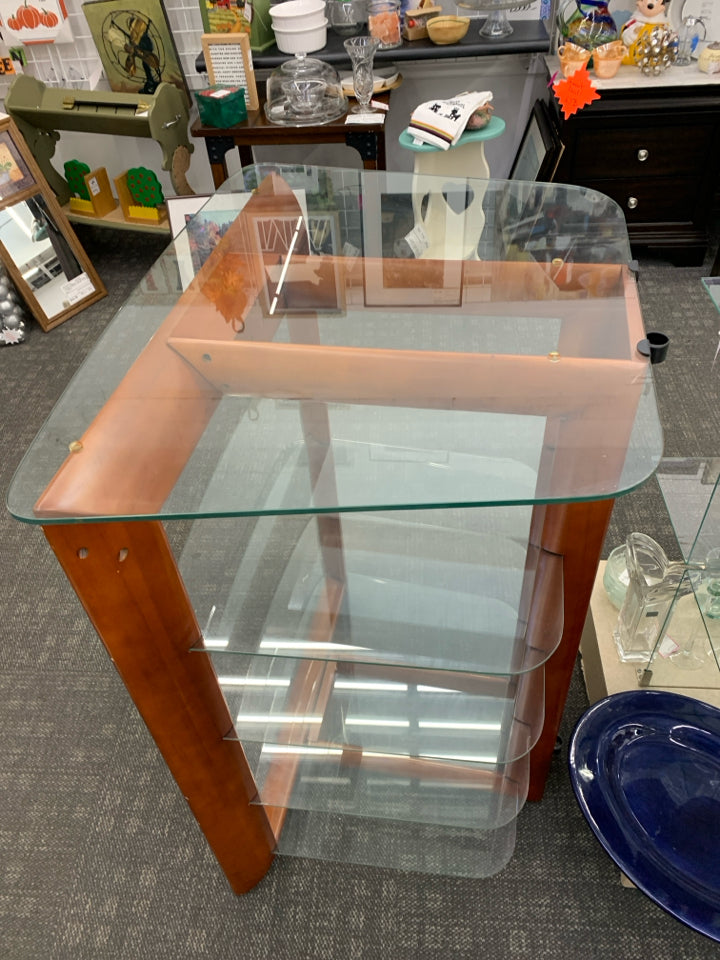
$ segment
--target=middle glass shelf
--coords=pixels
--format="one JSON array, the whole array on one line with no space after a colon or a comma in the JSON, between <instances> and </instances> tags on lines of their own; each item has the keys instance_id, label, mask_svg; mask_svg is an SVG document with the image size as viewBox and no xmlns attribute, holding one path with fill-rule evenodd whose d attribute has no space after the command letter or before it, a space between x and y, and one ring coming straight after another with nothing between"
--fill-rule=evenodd
<instances>
[{"instance_id":1,"label":"middle glass shelf","mask_svg":"<svg viewBox=\"0 0 720 960\"><path fill-rule=\"evenodd\" d=\"M361 756L415 757L468 763L503 764L523 757L536 742L543 724L544 667L514 677L422 671L401 667L369 667L317 661L211 655L235 728L233 735L245 743L256 742L273 747L301 747L294 754L312 759L342 757L343 763L360 762Z\"/></svg>"},{"instance_id":2,"label":"middle glass shelf","mask_svg":"<svg viewBox=\"0 0 720 960\"><path fill-rule=\"evenodd\" d=\"M212 655L235 728L228 736L242 741L258 787L258 802L272 806L495 830L518 814L528 793L529 753L541 732L544 714L544 667L513 677L488 676L300 660ZM421 682L436 677L443 687Z\"/></svg>"},{"instance_id":3,"label":"middle glass shelf","mask_svg":"<svg viewBox=\"0 0 720 960\"><path fill-rule=\"evenodd\" d=\"M563 624L562 558L533 546L531 528L537 528L543 508L499 507L481 510L425 510L248 518L194 523L179 564L205 638L198 650L276 658L320 660L349 664L394 665L412 669L512 676L536 669L548 659L560 641Z\"/></svg>"}]
</instances>

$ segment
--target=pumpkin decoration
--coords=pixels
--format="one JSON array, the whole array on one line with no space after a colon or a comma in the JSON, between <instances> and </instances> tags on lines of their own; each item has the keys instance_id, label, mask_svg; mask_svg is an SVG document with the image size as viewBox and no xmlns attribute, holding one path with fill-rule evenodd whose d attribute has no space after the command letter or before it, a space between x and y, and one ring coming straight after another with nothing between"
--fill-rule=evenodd
<instances>
[{"instance_id":1,"label":"pumpkin decoration","mask_svg":"<svg viewBox=\"0 0 720 960\"><path fill-rule=\"evenodd\" d=\"M54 11L36 7L26 0L17 9L14 15L8 17L6 23L9 30L16 32L20 32L24 30L35 30L40 27L51 29L59 25L59 17Z\"/></svg>"}]
</instances>

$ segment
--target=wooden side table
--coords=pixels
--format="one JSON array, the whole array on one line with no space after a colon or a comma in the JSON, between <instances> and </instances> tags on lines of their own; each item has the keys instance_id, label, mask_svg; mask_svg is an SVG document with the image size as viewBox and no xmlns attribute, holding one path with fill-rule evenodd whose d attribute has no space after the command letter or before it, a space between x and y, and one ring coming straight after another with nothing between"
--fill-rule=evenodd
<instances>
[{"instance_id":1,"label":"wooden side table","mask_svg":"<svg viewBox=\"0 0 720 960\"><path fill-rule=\"evenodd\" d=\"M265 97L260 97L260 108L256 111L248 111L247 120L229 128L222 129L203 125L198 118L191 127L192 137L204 138L215 188L219 188L228 178L226 153L237 146L242 167L253 165L252 146L299 144L343 143L357 150L361 157L365 169L386 170L385 124L369 123L346 124L345 115L329 123L298 127L282 126L269 122L264 111ZM375 95L373 99L390 105L390 92Z\"/></svg>"}]
</instances>

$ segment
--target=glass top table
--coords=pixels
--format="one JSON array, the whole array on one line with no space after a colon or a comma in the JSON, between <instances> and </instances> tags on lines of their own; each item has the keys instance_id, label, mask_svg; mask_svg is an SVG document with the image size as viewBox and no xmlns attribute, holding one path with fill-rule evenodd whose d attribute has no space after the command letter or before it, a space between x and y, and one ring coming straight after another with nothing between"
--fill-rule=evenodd
<instances>
[{"instance_id":1,"label":"glass top table","mask_svg":"<svg viewBox=\"0 0 720 960\"><path fill-rule=\"evenodd\" d=\"M44 524L101 518L221 516L585 500L615 496L645 481L657 464L662 441L647 362L635 349L643 336L623 215L607 197L577 187L472 180L437 183L410 175L279 167L277 190L262 168L251 168L208 201L194 221L168 248L150 275L166 279L164 291L147 281L134 292L73 380L28 452L9 491L8 506L17 519ZM315 475L306 468L309 401L323 402L328 456ZM479 251L477 260L423 259L423 245L451 252L459 235Z\"/></svg>"},{"instance_id":2,"label":"glass top table","mask_svg":"<svg viewBox=\"0 0 720 960\"><path fill-rule=\"evenodd\" d=\"M623 214L608 197L576 186L257 164L225 183L175 239L99 340L28 451L10 487L8 505L15 518L41 526L111 655L235 891L257 884L278 849L314 857L321 845L305 814L338 840L327 855L368 862L379 852L374 837L391 833L402 860L474 877L496 871L511 854L515 817L525 801L542 795L613 499L643 483L656 469L663 447L649 361L637 347L645 337ZM181 527L182 554L176 562L165 521L197 520ZM333 834L338 811L363 827Z\"/></svg>"}]
</instances>

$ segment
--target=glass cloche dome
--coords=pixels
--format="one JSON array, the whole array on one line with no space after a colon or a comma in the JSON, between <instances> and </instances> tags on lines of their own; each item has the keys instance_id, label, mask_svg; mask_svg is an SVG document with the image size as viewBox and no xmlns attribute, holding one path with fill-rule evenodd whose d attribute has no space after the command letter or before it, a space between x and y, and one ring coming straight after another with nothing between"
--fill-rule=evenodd
<instances>
[{"instance_id":1,"label":"glass cloche dome","mask_svg":"<svg viewBox=\"0 0 720 960\"><path fill-rule=\"evenodd\" d=\"M314 125L335 120L347 113L348 101L343 93L339 75L331 65L297 52L294 58L285 62L275 69L267 80L265 112L269 122L291 126Z\"/></svg>"}]
</instances>

